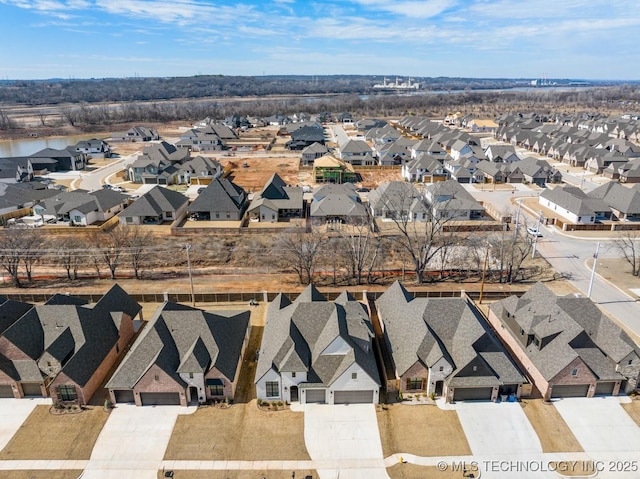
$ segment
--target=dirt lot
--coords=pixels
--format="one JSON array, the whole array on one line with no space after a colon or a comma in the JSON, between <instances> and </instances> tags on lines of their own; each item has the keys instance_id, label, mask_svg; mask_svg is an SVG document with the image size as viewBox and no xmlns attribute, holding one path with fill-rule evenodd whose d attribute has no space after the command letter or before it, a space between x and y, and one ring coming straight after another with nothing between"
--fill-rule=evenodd
<instances>
[{"instance_id":1,"label":"dirt lot","mask_svg":"<svg viewBox=\"0 0 640 479\"><path fill-rule=\"evenodd\" d=\"M399 404L392 404L379 411L377 415L384 457L397 453L407 453L422 456L437 456L470 455L471 451L456 412L452 411L444 411L433 405L423 405L411 406Z\"/></svg>"},{"instance_id":2,"label":"dirt lot","mask_svg":"<svg viewBox=\"0 0 640 479\"><path fill-rule=\"evenodd\" d=\"M74 414L53 415L49 413L50 406L37 406L6 446L0 453L0 460L47 460L88 460L98 436L108 418L108 414L100 407L92 407L80 413Z\"/></svg>"},{"instance_id":3,"label":"dirt lot","mask_svg":"<svg viewBox=\"0 0 640 479\"><path fill-rule=\"evenodd\" d=\"M296 478L303 479L307 477L318 478L319 476L315 470L291 470L291 469L279 471L263 469L265 470L250 470L236 471L232 470L224 471L219 470L199 471L173 470L173 479L255 479L259 478L266 479L288 479L292 478L294 472ZM158 479L164 479L162 471L158 471Z\"/></svg>"},{"instance_id":4,"label":"dirt lot","mask_svg":"<svg viewBox=\"0 0 640 479\"><path fill-rule=\"evenodd\" d=\"M303 413L288 410L272 411L260 411L254 399L247 404L233 404L230 408L201 407L194 414L179 416L165 454L165 460L310 460L305 444L303 431L304 421Z\"/></svg>"},{"instance_id":5,"label":"dirt lot","mask_svg":"<svg viewBox=\"0 0 640 479\"><path fill-rule=\"evenodd\" d=\"M243 156L241 152L236 156L227 158L223 157L217 158L225 168L228 164L233 170L229 178L235 183L242 187L248 192L259 192L275 171L287 184L296 185L301 184L299 165L299 156L294 157L282 156L251 155ZM242 166L246 163L247 167Z\"/></svg>"},{"instance_id":6,"label":"dirt lot","mask_svg":"<svg viewBox=\"0 0 640 479\"><path fill-rule=\"evenodd\" d=\"M523 400L521 403L522 408L539 438L542 446L543 453L568 452L583 452L582 448L570 429L556 409L551 403L544 403L542 399L534 399L530 400Z\"/></svg>"},{"instance_id":7,"label":"dirt lot","mask_svg":"<svg viewBox=\"0 0 640 479\"><path fill-rule=\"evenodd\" d=\"M76 479L81 476L84 470L3 470L1 473L3 479Z\"/></svg>"},{"instance_id":8,"label":"dirt lot","mask_svg":"<svg viewBox=\"0 0 640 479\"><path fill-rule=\"evenodd\" d=\"M640 426L640 399L636 399L629 403L623 403L622 406L635 422Z\"/></svg>"}]
</instances>

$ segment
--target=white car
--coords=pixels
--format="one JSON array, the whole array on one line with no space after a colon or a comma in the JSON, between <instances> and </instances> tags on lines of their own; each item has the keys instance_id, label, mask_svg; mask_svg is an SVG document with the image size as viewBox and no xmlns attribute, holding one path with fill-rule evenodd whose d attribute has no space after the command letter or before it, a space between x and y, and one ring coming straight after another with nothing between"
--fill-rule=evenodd
<instances>
[{"instance_id":1,"label":"white car","mask_svg":"<svg viewBox=\"0 0 640 479\"><path fill-rule=\"evenodd\" d=\"M112 191L121 192L125 192L126 190L120 186L115 185L110 187Z\"/></svg>"},{"instance_id":2,"label":"white car","mask_svg":"<svg viewBox=\"0 0 640 479\"><path fill-rule=\"evenodd\" d=\"M532 235L538 237L543 237L543 235L538 229L531 227L527 227L527 232Z\"/></svg>"}]
</instances>

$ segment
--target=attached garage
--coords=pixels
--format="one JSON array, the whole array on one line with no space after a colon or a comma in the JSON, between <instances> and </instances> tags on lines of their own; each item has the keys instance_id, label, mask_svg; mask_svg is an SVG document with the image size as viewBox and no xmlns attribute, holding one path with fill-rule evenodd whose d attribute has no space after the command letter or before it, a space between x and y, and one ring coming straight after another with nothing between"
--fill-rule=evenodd
<instances>
[{"instance_id":1,"label":"attached garage","mask_svg":"<svg viewBox=\"0 0 640 479\"><path fill-rule=\"evenodd\" d=\"M491 400L493 391L493 387L485 387L481 388L456 388L455 387L453 401L477 400Z\"/></svg>"},{"instance_id":2,"label":"attached garage","mask_svg":"<svg viewBox=\"0 0 640 479\"><path fill-rule=\"evenodd\" d=\"M552 391L551 398L574 397L586 397L589 389L588 383L583 385L557 385L552 387Z\"/></svg>"},{"instance_id":3,"label":"attached garage","mask_svg":"<svg viewBox=\"0 0 640 479\"><path fill-rule=\"evenodd\" d=\"M354 390L356 391L335 391L334 396L334 404L369 404L373 403L374 391L372 390L364 390L360 391Z\"/></svg>"},{"instance_id":4,"label":"attached garage","mask_svg":"<svg viewBox=\"0 0 640 479\"><path fill-rule=\"evenodd\" d=\"M310 403L317 403L326 404L326 391L323 389L305 389L305 403L309 404Z\"/></svg>"},{"instance_id":5,"label":"attached garage","mask_svg":"<svg viewBox=\"0 0 640 479\"><path fill-rule=\"evenodd\" d=\"M34 397L42 397L41 384L39 383L22 383L21 386L22 386L23 394L26 398L27 396Z\"/></svg>"},{"instance_id":6,"label":"attached garage","mask_svg":"<svg viewBox=\"0 0 640 479\"><path fill-rule=\"evenodd\" d=\"M612 395L616 383L614 382L598 382L596 386L595 393L595 395Z\"/></svg>"},{"instance_id":7,"label":"attached garage","mask_svg":"<svg viewBox=\"0 0 640 479\"><path fill-rule=\"evenodd\" d=\"M179 393L170 393L140 393L141 400L142 406L163 405L180 405L180 400Z\"/></svg>"},{"instance_id":8,"label":"attached garage","mask_svg":"<svg viewBox=\"0 0 640 479\"><path fill-rule=\"evenodd\" d=\"M14 396L12 388L10 385L0 385L0 398L14 398Z\"/></svg>"},{"instance_id":9,"label":"attached garage","mask_svg":"<svg viewBox=\"0 0 640 479\"><path fill-rule=\"evenodd\" d=\"M116 403L120 404L125 403L133 403L135 402L134 398L134 394L132 390L116 390L114 391Z\"/></svg>"}]
</instances>

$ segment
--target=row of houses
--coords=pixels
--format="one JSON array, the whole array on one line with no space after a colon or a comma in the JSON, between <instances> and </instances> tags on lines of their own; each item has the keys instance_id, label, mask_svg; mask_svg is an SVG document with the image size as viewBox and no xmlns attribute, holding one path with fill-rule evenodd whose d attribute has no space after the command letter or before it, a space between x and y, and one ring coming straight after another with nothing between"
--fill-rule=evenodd
<instances>
[{"instance_id":1,"label":"row of houses","mask_svg":"<svg viewBox=\"0 0 640 479\"><path fill-rule=\"evenodd\" d=\"M262 342L259 348L254 382L258 399L310 403L378 403L383 385L388 393L422 393L444 398L448 402L463 400L492 400L530 396L533 385L545 398L614 395L635 390L640 372L640 348L587 298L556 295L540 283L520 297L511 296L490 306L488 321L468 298L417 298L396 281L373 303L364 298L362 303L346 291L330 302L311 284L293 300L280 292L268 306ZM104 383L112 402L144 405L183 405L235 397L240 371L245 356L250 330L250 311L206 311L166 300L132 342L140 306L116 285L95 304L67 295L56 295L39 307L2 298L0 330L0 397L51 397L56 401L86 404ZM376 349L384 351L382 364L376 360ZM373 321L379 324L381 334L376 338Z\"/></svg>"}]
</instances>

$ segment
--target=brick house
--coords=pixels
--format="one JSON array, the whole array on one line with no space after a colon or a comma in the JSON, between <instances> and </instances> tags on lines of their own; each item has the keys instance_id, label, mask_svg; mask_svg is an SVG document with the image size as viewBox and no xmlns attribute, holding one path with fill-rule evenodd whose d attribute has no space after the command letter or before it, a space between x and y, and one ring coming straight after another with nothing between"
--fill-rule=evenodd
<instances>
[{"instance_id":1,"label":"brick house","mask_svg":"<svg viewBox=\"0 0 640 479\"><path fill-rule=\"evenodd\" d=\"M637 388L640 371L640 349L620 327L602 313L589 298L557 295L538 282L526 293L520 297L511 296L490 306L489 321L545 399L568 397L592 397L596 395L617 395L621 392L629 392Z\"/></svg>"},{"instance_id":2,"label":"brick house","mask_svg":"<svg viewBox=\"0 0 640 479\"><path fill-rule=\"evenodd\" d=\"M172 302L165 302L154 315L125 358L106 385L113 403L134 402L137 406L152 405L187 405L194 402L203 403L212 399L234 398L243 357L249 338L249 311L209 312Z\"/></svg>"},{"instance_id":3,"label":"brick house","mask_svg":"<svg viewBox=\"0 0 640 479\"><path fill-rule=\"evenodd\" d=\"M126 349L134 333L133 320L141 310L141 306L123 291L118 285L114 285L95 305L89 305L86 301L72 296L56 295L43 305L33 306L4 330L0 336L0 390L2 397L7 397L10 388L13 397L18 398L29 396L51 397L54 401L71 402L86 404L103 382L107 374Z\"/></svg>"}]
</instances>

